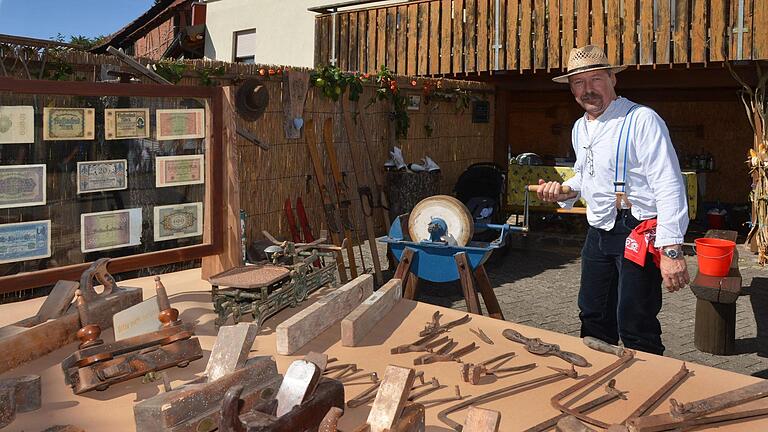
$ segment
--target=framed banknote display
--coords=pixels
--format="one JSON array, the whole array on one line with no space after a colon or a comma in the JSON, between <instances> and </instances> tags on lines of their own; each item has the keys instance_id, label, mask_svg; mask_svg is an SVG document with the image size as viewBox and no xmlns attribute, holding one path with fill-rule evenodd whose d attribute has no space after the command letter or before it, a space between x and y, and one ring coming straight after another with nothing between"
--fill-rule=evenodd
<instances>
[{"instance_id":1,"label":"framed banknote display","mask_svg":"<svg viewBox=\"0 0 768 432\"><path fill-rule=\"evenodd\" d=\"M162 206L158 206L154 207L154 241L162 241L202 235L203 223L203 207L202 202Z\"/></svg>"},{"instance_id":2,"label":"framed banknote display","mask_svg":"<svg viewBox=\"0 0 768 432\"><path fill-rule=\"evenodd\" d=\"M184 139L205 138L205 109L156 109L156 137L158 141L167 140Z\"/></svg>"},{"instance_id":3,"label":"framed banknote display","mask_svg":"<svg viewBox=\"0 0 768 432\"><path fill-rule=\"evenodd\" d=\"M141 207L121 210L81 214L81 249L84 253L139 245L141 241L142 213Z\"/></svg>"},{"instance_id":4,"label":"framed banknote display","mask_svg":"<svg viewBox=\"0 0 768 432\"><path fill-rule=\"evenodd\" d=\"M77 193L81 194L97 192L127 189L128 181L127 160L121 159L119 160L89 161L77 163Z\"/></svg>"},{"instance_id":5,"label":"framed banknote display","mask_svg":"<svg viewBox=\"0 0 768 432\"><path fill-rule=\"evenodd\" d=\"M90 140L94 139L95 116L95 109L91 108L74 108L52 107L45 107L43 110L43 140Z\"/></svg>"},{"instance_id":6,"label":"framed banknote display","mask_svg":"<svg viewBox=\"0 0 768 432\"><path fill-rule=\"evenodd\" d=\"M0 225L0 264L36 259L51 257L51 220L42 220L29 222L4 224Z\"/></svg>"},{"instance_id":7,"label":"framed banknote display","mask_svg":"<svg viewBox=\"0 0 768 432\"><path fill-rule=\"evenodd\" d=\"M35 139L34 118L34 106L0 106L0 144L16 144L33 143Z\"/></svg>"},{"instance_id":8,"label":"framed banknote display","mask_svg":"<svg viewBox=\"0 0 768 432\"><path fill-rule=\"evenodd\" d=\"M204 184L205 180L205 172L204 155L184 155L180 156L160 156L156 157L155 183L156 187L167 187L183 185L200 184Z\"/></svg>"},{"instance_id":9,"label":"framed banknote display","mask_svg":"<svg viewBox=\"0 0 768 432\"><path fill-rule=\"evenodd\" d=\"M147 108L121 108L117 109L104 109L104 127L106 140L149 138L151 129L150 116L150 110Z\"/></svg>"},{"instance_id":10,"label":"framed banknote display","mask_svg":"<svg viewBox=\"0 0 768 432\"><path fill-rule=\"evenodd\" d=\"M30 165L14 165L0 166L0 208L28 207L42 205L46 204L46 164L32 164Z\"/></svg>"}]
</instances>

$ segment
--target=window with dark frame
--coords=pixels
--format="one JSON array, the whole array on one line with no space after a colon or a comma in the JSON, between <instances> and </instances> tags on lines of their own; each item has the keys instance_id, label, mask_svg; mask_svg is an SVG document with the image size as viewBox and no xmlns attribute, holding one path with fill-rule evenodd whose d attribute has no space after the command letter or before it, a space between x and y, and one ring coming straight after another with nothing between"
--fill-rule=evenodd
<instances>
[{"instance_id":1,"label":"window with dark frame","mask_svg":"<svg viewBox=\"0 0 768 432\"><path fill-rule=\"evenodd\" d=\"M255 29L249 29L247 30L237 31L233 33L233 61L237 63L254 64L255 62L255 54L256 36Z\"/></svg>"}]
</instances>

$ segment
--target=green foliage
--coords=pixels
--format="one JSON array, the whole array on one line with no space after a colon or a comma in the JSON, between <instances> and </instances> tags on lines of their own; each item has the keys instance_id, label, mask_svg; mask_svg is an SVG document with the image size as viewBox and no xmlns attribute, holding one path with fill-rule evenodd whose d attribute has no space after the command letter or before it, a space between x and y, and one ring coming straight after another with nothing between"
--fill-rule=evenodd
<instances>
[{"instance_id":1,"label":"green foliage","mask_svg":"<svg viewBox=\"0 0 768 432\"><path fill-rule=\"evenodd\" d=\"M311 74L310 81L311 84L321 90L321 93L334 101L338 101L348 87L349 89L349 101L358 101L363 90L362 79L359 74L343 73L338 67L332 66L325 66Z\"/></svg>"},{"instance_id":2,"label":"green foliage","mask_svg":"<svg viewBox=\"0 0 768 432\"><path fill-rule=\"evenodd\" d=\"M395 121L396 133L396 137L399 139L407 137L407 133L410 126L410 120L407 109L407 97L400 94L396 80L392 73L386 66L382 65L380 69L375 76L374 80L379 86L374 95L367 105L367 107L378 101L390 100L394 109L390 114L390 118Z\"/></svg>"},{"instance_id":3,"label":"green foliage","mask_svg":"<svg viewBox=\"0 0 768 432\"><path fill-rule=\"evenodd\" d=\"M188 67L183 61L161 60L151 66L155 72L170 82L176 84L181 81Z\"/></svg>"},{"instance_id":4,"label":"green foliage","mask_svg":"<svg viewBox=\"0 0 768 432\"><path fill-rule=\"evenodd\" d=\"M225 71L224 65L221 65L217 67L203 67L196 70L197 73L203 86L212 86L216 84L215 77L219 77L223 75Z\"/></svg>"},{"instance_id":5,"label":"green foliage","mask_svg":"<svg viewBox=\"0 0 768 432\"><path fill-rule=\"evenodd\" d=\"M105 35L96 36L91 38L83 35L70 35L68 39L62 34L58 33L54 40L61 43L67 43L75 46L79 49L86 51L96 46L101 44L109 36Z\"/></svg>"}]
</instances>

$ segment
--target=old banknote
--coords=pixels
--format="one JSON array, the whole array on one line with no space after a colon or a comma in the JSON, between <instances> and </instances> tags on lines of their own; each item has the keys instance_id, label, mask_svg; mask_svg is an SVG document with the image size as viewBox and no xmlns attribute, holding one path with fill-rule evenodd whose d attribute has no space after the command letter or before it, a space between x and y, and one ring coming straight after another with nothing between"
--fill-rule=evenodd
<instances>
[{"instance_id":1,"label":"old banknote","mask_svg":"<svg viewBox=\"0 0 768 432\"><path fill-rule=\"evenodd\" d=\"M127 189L128 178L127 167L127 160L123 159L119 160L113 160L77 162L77 193L79 194L115 190L120 190Z\"/></svg>"},{"instance_id":2,"label":"old banknote","mask_svg":"<svg viewBox=\"0 0 768 432\"><path fill-rule=\"evenodd\" d=\"M205 109L159 109L156 111L157 135L157 140L189 139L194 138L205 138Z\"/></svg>"},{"instance_id":3,"label":"old banknote","mask_svg":"<svg viewBox=\"0 0 768 432\"><path fill-rule=\"evenodd\" d=\"M50 220L37 221L20 223L4 224L0 225L0 264L14 262L50 257L51 253Z\"/></svg>"},{"instance_id":4,"label":"old banknote","mask_svg":"<svg viewBox=\"0 0 768 432\"><path fill-rule=\"evenodd\" d=\"M145 108L124 108L120 109L105 109L105 140L111 140L137 138L148 138L150 135L150 118L149 109Z\"/></svg>"},{"instance_id":5,"label":"old banknote","mask_svg":"<svg viewBox=\"0 0 768 432\"><path fill-rule=\"evenodd\" d=\"M81 214L81 252L90 252L139 245L141 241L141 232L142 212L141 208L112 211Z\"/></svg>"},{"instance_id":6,"label":"old banknote","mask_svg":"<svg viewBox=\"0 0 768 432\"><path fill-rule=\"evenodd\" d=\"M156 157L156 187L166 187L193 184L204 184L204 155L183 155L181 156L160 156Z\"/></svg>"},{"instance_id":7,"label":"old banknote","mask_svg":"<svg viewBox=\"0 0 768 432\"><path fill-rule=\"evenodd\" d=\"M95 110L92 108L67 108L45 107L43 113L43 140L90 140L94 139L94 120Z\"/></svg>"},{"instance_id":8,"label":"old banknote","mask_svg":"<svg viewBox=\"0 0 768 432\"><path fill-rule=\"evenodd\" d=\"M23 207L42 205L46 203L46 164L34 164L32 165L16 165L0 166L0 208Z\"/></svg>"},{"instance_id":9,"label":"old banknote","mask_svg":"<svg viewBox=\"0 0 768 432\"><path fill-rule=\"evenodd\" d=\"M0 144L10 144L33 143L35 139L34 130L34 106L0 106Z\"/></svg>"},{"instance_id":10,"label":"old banknote","mask_svg":"<svg viewBox=\"0 0 768 432\"><path fill-rule=\"evenodd\" d=\"M154 207L154 241L159 241L197 236L202 235L203 209L202 201L201 202L191 203Z\"/></svg>"}]
</instances>

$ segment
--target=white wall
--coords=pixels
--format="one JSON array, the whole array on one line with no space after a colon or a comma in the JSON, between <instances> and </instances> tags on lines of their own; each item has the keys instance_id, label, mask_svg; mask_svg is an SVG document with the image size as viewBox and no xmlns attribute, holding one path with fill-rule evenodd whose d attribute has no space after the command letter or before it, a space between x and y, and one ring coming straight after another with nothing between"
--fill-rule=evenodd
<instances>
[{"instance_id":1,"label":"white wall","mask_svg":"<svg viewBox=\"0 0 768 432\"><path fill-rule=\"evenodd\" d=\"M205 56L212 59L227 61L233 61L233 32L255 28L256 38L255 63L312 67L314 58L314 18L316 14L307 10L310 7L333 3L327 0L219 0L207 2L206 25Z\"/></svg>"}]
</instances>

